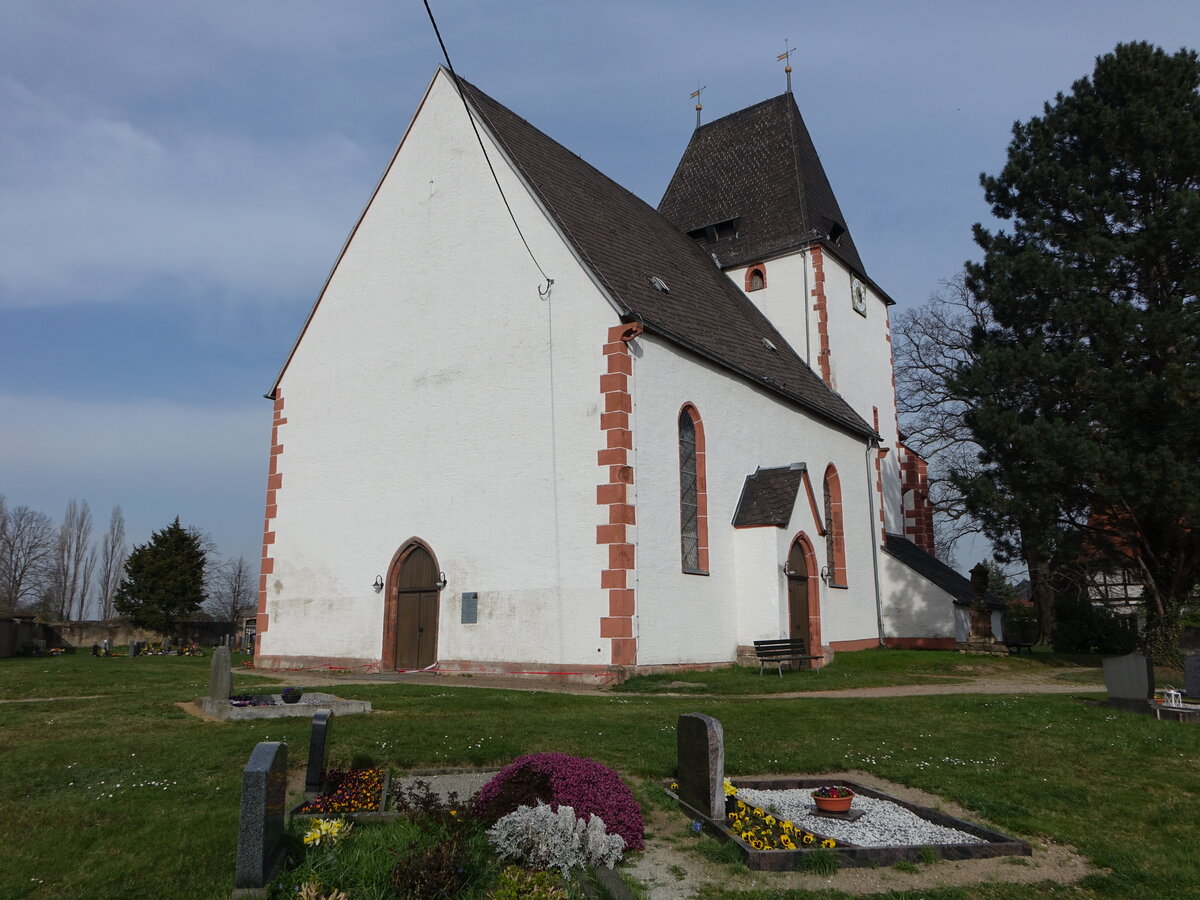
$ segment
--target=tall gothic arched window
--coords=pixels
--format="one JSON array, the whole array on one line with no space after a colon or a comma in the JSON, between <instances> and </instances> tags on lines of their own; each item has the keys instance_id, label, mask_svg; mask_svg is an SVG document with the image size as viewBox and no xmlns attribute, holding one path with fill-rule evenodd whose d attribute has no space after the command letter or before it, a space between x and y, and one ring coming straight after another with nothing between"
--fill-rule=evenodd
<instances>
[{"instance_id":1,"label":"tall gothic arched window","mask_svg":"<svg viewBox=\"0 0 1200 900\"><path fill-rule=\"evenodd\" d=\"M848 585L840 480L835 466L831 463L826 470L824 478L824 489L827 563L831 585L844 586Z\"/></svg>"},{"instance_id":2,"label":"tall gothic arched window","mask_svg":"<svg viewBox=\"0 0 1200 900\"><path fill-rule=\"evenodd\" d=\"M705 453L703 427L699 415L694 406L688 404L681 409L678 421L680 482L681 564L684 572L695 574L708 574L707 510Z\"/></svg>"}]
</instances>

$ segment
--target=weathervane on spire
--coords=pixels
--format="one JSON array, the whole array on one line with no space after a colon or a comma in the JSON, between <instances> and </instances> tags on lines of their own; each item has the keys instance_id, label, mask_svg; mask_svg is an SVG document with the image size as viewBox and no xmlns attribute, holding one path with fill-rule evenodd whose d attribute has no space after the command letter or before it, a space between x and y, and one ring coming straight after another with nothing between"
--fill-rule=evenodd
<instances>
[{"instance_id":1,"label":"weathervane on spire","mask_svg":"<svg viewBox=\"0 0 1200 900\"><path fill-rule=\"evenodd\" d=\"M701 124L701 115L702 105L700 101L700 96L703 90L706 89L706 86L699 86L699 81L697 90L691 93L690 97L696 100L695 110L696 112L696 127L699 128Z\"/></svg>"},{"instance_id":2,"label":"weathervane on spire","mask_svg":"<svg viewBox=\"0 0 1200 900\"><path fill-rule=\"evenodd\" d=\"M796 52L796 48L791 48L789 40L785 38L785 52L777 56L777 61L786 61L785 67L785 71L787 78L787 93L792 93L792 83L791 78L792 68L790 64L790 57L792 53Z\"/></svg>"}]
</instances>

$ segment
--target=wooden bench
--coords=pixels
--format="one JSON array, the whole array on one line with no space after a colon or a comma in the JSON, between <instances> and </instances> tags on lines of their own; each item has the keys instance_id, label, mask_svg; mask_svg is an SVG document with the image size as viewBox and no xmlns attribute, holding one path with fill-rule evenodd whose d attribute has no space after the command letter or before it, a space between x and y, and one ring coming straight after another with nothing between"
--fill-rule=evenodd
<instances>
[{"instance_id":1,"label":"wooden bench","mask_svg":"<svg viewBox=\"0 0 1200 900\"><path fill-rule=\"evenodd\" d=\"M805 641L797 639L778 639L774 640L754 640L755 653L760 666L760 677L763 673L764 664L773 664L777 666L777 673L782 679L782 663L790 661L813 661L823 659L823 655L813 655L806 653Z\"/></svg>"},{"instance_id":2,"label":"wooden bench","mask_svg":"<svg viewBox=\"0 0 1200 900\"><path fill-rule=\"evenodd\" d=\"M1032 656L1032 642L1017 640L1010 640L1006 639L1005 642L1010 655L1015 654L1019 655L1022 651Z\"/></svg>"}]
</instances>

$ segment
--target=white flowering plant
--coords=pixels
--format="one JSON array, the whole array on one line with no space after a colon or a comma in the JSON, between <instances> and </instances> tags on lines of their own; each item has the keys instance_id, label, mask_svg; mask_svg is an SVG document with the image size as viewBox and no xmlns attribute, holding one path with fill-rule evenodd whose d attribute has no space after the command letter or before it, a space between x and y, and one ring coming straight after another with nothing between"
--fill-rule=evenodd
<instances>
[{"instance_id":1,"label":"white flowering plant","mask_svg":"<svg viewBox=\"0 0 1200 900\"><path fill-rule=\"evenodd\" d=\"M586 823L576 816L573 807L561 804L556 811L540 801L535 807L522 806L497 821L486 833L500 858L511 859L535 869L557 869L565 876L574 868L606 866L611 869L622 857L626 841L619 835L606 833L606 825L599 816L591 815Z\"/></svg>"}]
</instances>

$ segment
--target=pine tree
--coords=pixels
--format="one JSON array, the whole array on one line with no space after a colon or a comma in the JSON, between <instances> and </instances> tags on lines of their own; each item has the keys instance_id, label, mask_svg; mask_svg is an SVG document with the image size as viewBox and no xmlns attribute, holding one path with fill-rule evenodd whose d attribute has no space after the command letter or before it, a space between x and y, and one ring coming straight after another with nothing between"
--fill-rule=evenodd
<instances>
[{"instance_id":1,"label":"pine tree","mask_svg":"<svg viewBox=\"0 0 1200 900\"><path fill-rule=\"evenodd\" d=\"M117 591L114 602L117 613L128 617L136 625L166 633L178 622L199 609L205 598L204 583L207 558L200 536L192 529L183 529L177 516L169 526L152 534L150 541L134 548L125 564L125 579Z\"/></svg>"},{"instance_id":2,"label":"pine tree","mask_svg":"<svg viewBox=\"0 0 1200 900\"><path fill-rule=\"evenodd\" d=\"M968 286L989 306L996 326L975 333L975 359L957 373L956 384L973 407L968 422L982 451L983 473L960 479L969 506L1004 549L1041 565L1085 559L1136 570L1144 589L1147 648L1160 663L1178 659L1179 611L1200 581L1200 197L1200 62L1195 51L1166 52L1144 43L1122 45L1098 59L1093 74L1045 105L1043 115L1015 125L1005 168L981 181L995 217L1011 222L1011 231L974 230L984 261L967 266Z\"/></svg>"}]
</instances>

